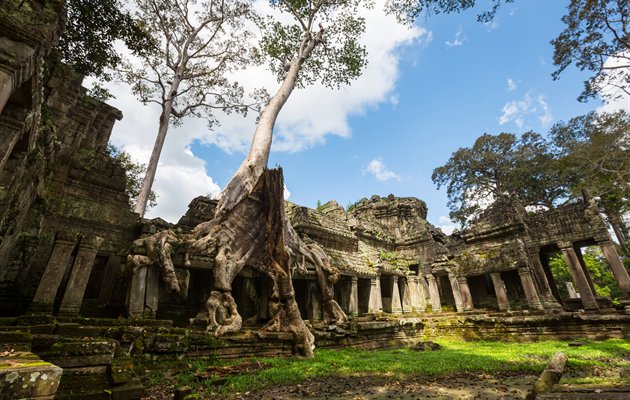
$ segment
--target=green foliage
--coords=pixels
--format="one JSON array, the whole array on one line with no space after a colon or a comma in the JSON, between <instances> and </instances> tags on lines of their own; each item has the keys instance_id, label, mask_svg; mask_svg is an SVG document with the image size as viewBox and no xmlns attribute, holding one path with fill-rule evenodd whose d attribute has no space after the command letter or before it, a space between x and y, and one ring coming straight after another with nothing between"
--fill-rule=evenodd
<instances>
[{"instance_id":1,"label":"green foliage","mask_svg":"<svg viewBox=\"0 0 630 400\"><path fill-rule=\"evenodd\" d=\"M412 23L424 14L426 16L433 14L460 12L473 8L478 3L474 0L387 0L386 5L386 11L396 15L400 22ZM494 17L501 3L509 3L514 0L491 0L491 8L478 14L477 18L479 22L486 23L490 22Z\"/></svg>"},{"instance_id":2,"label":"green foliage","mask_svg":"<svg viewBox=\"0 0 630 400\"><path fill-rule=\"evenodd\" d=\"M293 0L270 0L269 4L289 17L280 21L276 16L257 17L256 21L263 33L260 45L262 53L269 61L271 70L281 82L287 75L289 64L296 59L302 62L297 84L300 87L319 82L329 87L338 87L355 79L360 75L367 62L367 52L364 46L359 44L359 38L365 29L365 19L358 16L358 9L371 6L371 0L319 0L315 1ZM308 55L309 41L313 40L314 46Z\"/></svg>"},{"instance_id":3,"label":"green foliage","mask_svg":"<svg viewBox=\"0 0 630 400\"><path fill-rule=\"evenodd\" d=\"M379 257L381 260L389 262L392 266L396 267L399 265L400 261L398 255L394 252L379 251Z\"/></svg>"},{"instance_id":4,"label":"green foliage","mask_svg":"<svg viewBox=\"0 0 630 400\"><path fill-rule=\"evenodd\" d=\"M176 0L137 0L136 18L150 36L152 46L141 52L135 51L135 63L124 63L121 68L122 78L131 85L133 93L145 104L152 103L160 105L173 125L179 125L182 119L190 115L207 119L210 127L218 122L211 112L215 109L221 109L227 112L235 111L245 114L249 107L242 102L243 87L227 78L227 74L256 60L248 46L251 34L244 25L244 18L249 12L249 1L230 1L218 8L212 1Z\"/></svg>"},{"instance_id":5,"label":"green foliage","mask_svg":"<svg viewBox=\"0 0 630 400\"><path fill-rule=\"evenodd\" d=\"M318 199L316 203L316 210L321 212L322 210L323 212L324 207L320 200Z\"/></svg>"},{"instance_id":6,"label":"green foliage","mask_svg":"<svg viewBox=\"0 0 630 400\"><path fill-rule=\"evenodd\" d=\"M562 171L557 169L557 164L548 144L541 135L534 132L528 132L517 138L514 134L504 133L497 135L484 134L477 139L472 147L460 149L454 152L446 164L433 170L432 181L437 184L438 189L446 185L451 219L464 225L479 214L484 208L497 200L506 199L518 199L525 205L543 206L550 207L567 192L563 184Z\"/></svg>"},{"instance_id":7,"label":"green foliage","mask_svg":"<svg viewBox=\"0 0 630 400\"><path fill-rule=\"evenodd\" d=\"M560 167L564 169L569 189L574 196L579 196L585 188L591 195L599 199L599 204L608 217L610 223L617 226L627 236L628 230L623 221L622 215L630 210L630 136L630 115L625 110L609 114L605 113L599 114L594 112L571 119L567 123L561 122L553 126L550 132L550 137L556 149Z\"/></svg>"},{"instance_id":8,"label":"green foliage","mask_svg":"<svg viewBox=\"0 0 630 400\"><path fill-rule=\"evenodd\" d=\"M58 46L62 54L63 61L71 66L77 72L106 80L112 79L109 69L115 69L123 59L115 47L116 40L121 40L131 51L142 52L153 45L145 29L127 12L123 10L123 3L119 0L66 0L68 12L67 24Z\"/></svg>"},{"instance_id":9,"label":"green foliage","mask_svg":"<svg viewBox=\"0 0 630 400\"><path fill-rule=\"evenodd\" d=\"M353 211L359 203L359 201L354 201L356 202L349 202L346 206L346 211L349 212Z\"/></svg>"},{"instance_id":10,"label":"green foliage","mask_svg":"<svg viewBox=\"0 0 630 400\"><path fill-rule=\"evenodd\" d=\"M630 95L630 43L627 38L630 30L630 0L571 0L568 9L568 14L561 18L566 27L551 43L554 47L554 65L558 68L552 75L554 79L558 79L563 71L572 64L581 70L588 70L594 74L584 82L584 90L578 99L584 101L599 94L603 84L611 83L622 92ZM606 64L609 57L617 57L618 65Z\"/></svg>"},{"instance_id":11,"label":"green foliage","mask_svg":"<svg viewBox=\"0 0 630 400\"><path fill-rule=\"evenodd\" d=\"M600 250L594 247L590 247L583 251L582 255L589 274L593 282L597 296L603 296L610 297L617 305L622 294L618 287L615 279ZM570 274L569 268L560 252L549 259L549 265L557 287L561 297L568 298L568 292L566 288L566 282L572 282L572 278ZM577 291L579 292L578 288L574 285Z\"/></svg>"},{"instance_id":12,"label":"green foliage","mask_svg":"<svg viewBox=\"0 0 630 400\"><path fill-rule=\"evenodd\" d=\"M112 159L126 171L126 194L129 196L131 208L133 209L141 187L144 174L146 170L146 166L143 164L135 162L127 152L117 148L110 143L107 150ZM151 190L149 197L148 208L153 207L157 204L157 196L155 192Z\"/></svg>"}]
</instances>

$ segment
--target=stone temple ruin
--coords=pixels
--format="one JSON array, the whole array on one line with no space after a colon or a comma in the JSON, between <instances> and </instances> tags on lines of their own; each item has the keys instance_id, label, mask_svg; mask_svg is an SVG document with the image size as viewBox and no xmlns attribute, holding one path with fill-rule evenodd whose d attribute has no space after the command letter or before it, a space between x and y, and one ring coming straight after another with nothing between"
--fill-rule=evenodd
<instances>
[{"instance_id":1,"label":"stone temple ruin","mask_svg":"<svg viewBox=\"0 0 630 400\"><path fill-rule=\"evenodd\" d=\"M65 13L63 0L48 0L37 19L15 18L18 9L0 12L0 272L0 398L91 398L107 391L114 399L140 398L143 388L133 369L137 359L157 360L187 357L212 357L229 358L299 353L295 336L289 331L260 329L274 317L273 280L246 265L231 283L235 309L208 314L207 302L214 288L214 258L189 254L179 240L202 222L213 219L216 201L201 196L192 200L187 213L174 225L160 219L144 220L130 210L124 171L106 151L112 127L123 116L119 110L87 96L80 76L59 62L50 48L59 36ZM437 337L533 340L539 338L630 337L630 279L592 199L545 212L529 213L516 202L493 205L467 230L448 236L427 222L427 206L422 200L391 196L362 199L349 212L332 200L317 210L286 203L286 214L299 237L307 244L320 245L331 267L324 284L310 263L292 271L291 279L299 312L314 336L316 346L358 346L371 348ZM599 245L625 299L616 310L609 299L597 297L579 248ZM580 297L563 298L549 269L549 254L561 252ZM324 310L333 299L346 316L331 318ZM238 318L237 331L221 336L215 328L231 324ZM145 245L147 237L159 237L163 246L157 250Z\"/></svg>"}]
</instances>

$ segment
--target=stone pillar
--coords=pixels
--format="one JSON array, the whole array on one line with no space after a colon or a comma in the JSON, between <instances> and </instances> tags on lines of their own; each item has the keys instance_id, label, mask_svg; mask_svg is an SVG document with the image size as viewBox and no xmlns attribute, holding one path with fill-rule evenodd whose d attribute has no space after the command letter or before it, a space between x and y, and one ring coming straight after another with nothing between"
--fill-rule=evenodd
<instances>
[{"instance_id":1,"label":"stone pillar","mask_svg":"<svg viewBox=\"0 0 630 400\"><path fill-rule=\"evenodd\" d=\"M128 304L128 313L130 318L139 318L143 316L144 312L147 278L147 273L148 267L142 266L133 271L129 292L127 304Z\"/></svg>"},{"instance_id":2,"label":"stone pillar","mask_svg":"<svg viewBox=\"0 0 630 400\"><path fill-rule=\"evenodd\" d=\"M146 289L145 302L145 306L144 310L143 317L148 318L155 318L158 309L159 297L159 292L160 272L156 265L148 268L147 273Z\"/></svg>"},{"instance_id":3,"label":"stone pillar","mask_svg":"<svg viewBox=\"0 0 630 400\"><path fill-rule=\"evenodd\" d=\"M504 283L500 275L500 272L494 272L490 274L494 287L498 305L501 311L507 311L510 309L510 305L508 297L506 292Z\"/></svg>"},{"instance_id":4,"label":"stone pillar","mask_svg":"<svg viewBox=\"0 0 630 400\"><path fill-rule=\"evenodd\" d=\"M66 315L71 316L79 314L80 309L85 291L94 263L97 253L105 239L98 237L94 237L89 239L83 238L80 243L78 252L73 265L72 270L61 304L59 311L59 315Z\"/></svg>"},{"instance_id":5,"label":"stone pillar","mask_svg":"<svg viewBox=\"0 0 630 400\"><path fill-rule=\"evenodd\" d=\"M399 279L399 287L402 294L402 309L403 313L410 313L413 311L412 300L412 289L409 283L409 276L403 277Z\"/></svg>"},{"instance_id":6,"label":"stone pillar","mask_svg":"<svg viewBox=\"0 0 630 400\"><path fill-rule=\"evenodd\" d=\"M599 308L593 292L573 246L570 242L560 242L558 245L563 254L566 263L568 264L571 275L578 288L584 308L588 310L598 310Z\"/></svg>"},{"instance_id":7,"label":"stone pillar","mask_svg":"<svg viewBox=\"0 0 630 400\"><path fill-rule=\"evenodd\" d=\"M568 292L569 298L572 299L580 298L580 297L579 293L577 293L574 286L572 282L565 282L565 285Z\"/></svg>"},{"instance_id":8,"label":"stone pillar","mask_svg":"<svg viewBox=\"0 0 630 400\"><path fill-rule=\"evenodd\" d=\"M546 274L540 258L540 248L537 246L533 246L528 249L529 261L532 268L542 296L541 301L544 307L544 308L555 309L560 309L561 306L552 291Z\"/></svg>"},{"instance_id":9,"label":"stone pillar","mask_svg":"<svg viewBox=\"0 0 630 400\"><path fill-rule=\"evenodd\" d=\"M602 250L604 256L610 268L620 289L626 298L630 298L630 277L613 244L611 240L597 241Z\"/></svg>"},{"instance_id":10,"label":"stone pillar","mask_svg":"<svg viewBox=\"0 0 630 400\"><path fill-rule=\"evenodd\" d=\"M518 272L524 291L529 307L533 309L542 310L543 306L538 295L535 285L530 272L528 268L519 268Z\"/></svg>"},{"instance_id":11,"label":"stone pillar","mask_svg":"<svg viewBox=\"0 0 630 400\"><path fill-rule=\"evenodd\" d=\"M428 283L430 296L432 305L432 312L441 312L441 303L439 293L439 291L435 277L431 274L427 274L426 277Z\"/></svg>"},{"instance_id":12,"label":"stone pillar","mask_svg":"<svg viewBox=\"0 0 630 400\"><path fill-rule=\"evenodd\" d=\"M349 314L353 316L359 316L359 308L358 285L358 276L352 276L351 279L348 310Z\"/></svg>"},{"instance_id":13,"label":"stone pillar","mask_svg":"<svg viewBox=\"0 0 630 400\"><path fill-rule=\"evenodd\" d=\"M393 275L388 278L391 280L390 286L392 290L391 304L392 314L402 314L403 311L402 306L398 281L400 277Z\"/></svg>"},{"instance_id":14,"label":"stone pillar","mask_svg":"<svg viewBox=\"0 0 630 400\"><path fill-rule=\"evenodd\" d=\"M464 310L463 302L461 293L457 278L455 274L451 272L448 275L455 302L455 304L457 312L463 312Z\"/></svg>"},{"instance_id":15,"label":"stone pillar","mask_svg":"<svg viewBox=\"0 0 630 400\"><path fill-rule=\"evenodd\" d=\"M13 89L13 76L6 71L0 70L0 114L5 106L12 93ZM4 159L0 156L0 160Z\"/></svg>"},{"instance_id":16,"label":"stone pillar","mask_svg":"<svg viewBox=\"0 0 630 400\"><path fill-rule=\"evenodd\" d=\"M309 307L308 313L313 321L318 321L322 319L322 310L321 297L318 286L316 281L309 281L308 287L309 299L308 305Z\"/></svg>"},{"instance_id":17,"label":"stone pillar","mask_svg":"<svg viewBox=\"0 0 630 400\"><path fill-rule=\"evenodd\" d=\"M77 236L73 234L68 234L59 232L55 241L54 247L29 309L30 312L37 312L52 313L56 295L64 275L72 256L72 252L76 244Z\"/></svg>"},{"instance_id":18,"label":"stone pillar","mask_svg":"<svg viewBox=\"0 0 630 400\"><path fill-rule=\"evenodd\" d=\"M427 303L426 299L427 297L425 287L425 278L421 275L417 276L413 276L414 280L416 284L416 288L418 297L418 303L414 303L419 305L418 311L424 312L426 311Z\"/></svg>"},{"instance_id":19,"label":"stone pillar","mask_svg":"<svg viewBox=\"0 0 630 400\"><path fill-rule=\"evenodd\" d=\"M458 282L462 300L463 310L465 311L469 311L474 309L473 299L471 294L466 276L457 276L457 282Z\"/></svg>"},{"instance_id":20,"label":"stone pillar","mask_svg":"<svg viewBox=\"0 0 630 400\"><path fill-rule=\"evenodd\" d=\"M380 289L379 284L379 277L372 277L370 280L371 282L368 307L368 313L373 314L382 312L381 297Z\"/></svg>"}]
</instances>

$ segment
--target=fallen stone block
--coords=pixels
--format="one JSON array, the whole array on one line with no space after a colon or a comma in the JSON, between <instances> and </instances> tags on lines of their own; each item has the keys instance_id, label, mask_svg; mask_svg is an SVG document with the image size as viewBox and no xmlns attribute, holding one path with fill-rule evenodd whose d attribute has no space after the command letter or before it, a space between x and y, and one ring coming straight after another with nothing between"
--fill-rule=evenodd
<instances>
[{"instance_id":1,"label":"fallen stone block","mask_svg":"<svg viewBox=\"0 0 630 400\"><path fill-rule=\"evenodd\" d=\"M63 372L62 368L47 362L43 361L33 354L28 352L14 352L0 356L0 399L9 399L13 400L28 399L46 400L50 399L54 399Z\"/></svg>"}]
</instances>

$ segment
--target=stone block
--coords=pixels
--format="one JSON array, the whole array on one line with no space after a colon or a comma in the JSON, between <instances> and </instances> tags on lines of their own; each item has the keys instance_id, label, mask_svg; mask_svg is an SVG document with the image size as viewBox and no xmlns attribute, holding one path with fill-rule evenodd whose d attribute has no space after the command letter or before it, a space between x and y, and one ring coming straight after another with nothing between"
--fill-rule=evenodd
<instances>
[{"instance_id":1,"label":"stone block","mask_svg":"<svg viewBox=\"0 0 630 400\"><path fill-rule=\"evenodd\" d=\"M141 398L145 395L145 389L141 382L137 378L118 386L116 386L110 389L111 393L111 400L135 400Z\"/></svg>"},{"instance_id":2,"label":"stone block","mask_svg":"<svg viewBox=\"0 0 630 400\"><path fill-rule=\"evenodd\" d=\"M0 399L9 399L13 400L26 399L53 399L57 390L63 370L59 367L50 363L43 361L31 353L12 353L8 355L0 357Z\"/></svg>"},{"instance_id":3,"label":"stone block","mask_svg":"<svg viewBox=\"0 0 630 400\"><path fill-rule=\"evenodd\" d=\"M120 385L131 381L135 377L133 360L129 359L117 359L119 360L114 360L109 368L110 383L115 386L116 385Z\"/></svg>"},{"instance_id":4,"label":"stone block","mask_svg":"<svg viewBox=\"0 0 630 400\"><path fill-rule=\"evenodd\" d=\"M30 351L31 348L32 336L29 332L17 331L0 331L0 351L5 351L13 349L19 351Z\"/></svg>"},{"instance_id":5,"label":"stone block","mask_svg":"<svg viewBox=\"0 0 630 400\"><path fill-rule=\"evenodd\" d=\"M40 352L40 356L45 360L49 361L64 368L85 367L111 364L116 347L116 343L112 341L92 341L86 340L84 341L60 342L56 343L48 349Z\"/></svg>"}]
</instances>

